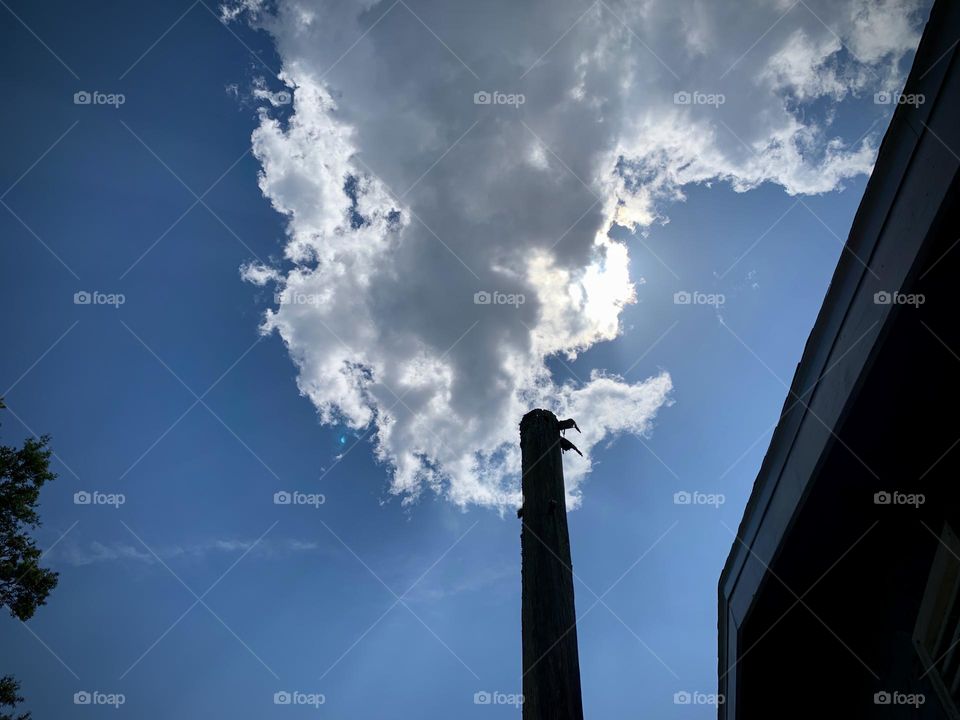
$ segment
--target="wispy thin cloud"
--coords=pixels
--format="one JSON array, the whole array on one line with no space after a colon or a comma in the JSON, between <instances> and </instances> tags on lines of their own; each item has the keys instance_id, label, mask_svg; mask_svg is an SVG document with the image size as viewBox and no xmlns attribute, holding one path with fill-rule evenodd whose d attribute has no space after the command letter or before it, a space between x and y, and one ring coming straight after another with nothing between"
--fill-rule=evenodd
<instances>
[{"instance_id":1,"label":"wispy thin cloud","mask_svg":"<svg viewBox=\"0 0 960 720\"><path fill-rule=\"evenodd\" d=\"M257 544L255 539L223 538L185 544L157 546L156 553L164 560L180 558L202 560L212 556L240 554L250 550L250 557L279 557L318 552L322 552L322 547L318 542L293 538L276 540L266 539ZM157 559L140 546L123 541L100 542L95 540L87 542L64 542L50 553L50 562L55 565L61 563L76 567L115 562L131 562L156 565Z\"/></svg>"}]
</instances>

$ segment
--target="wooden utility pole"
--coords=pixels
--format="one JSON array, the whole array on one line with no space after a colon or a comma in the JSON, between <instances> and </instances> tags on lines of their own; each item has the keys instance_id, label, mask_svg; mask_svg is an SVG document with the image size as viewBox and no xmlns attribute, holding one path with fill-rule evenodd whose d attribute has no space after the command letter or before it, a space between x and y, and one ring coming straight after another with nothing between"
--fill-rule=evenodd
<instances>
[{"instance_id":1,"label":"wooden utility pole","mask_svg":"<svg viewBox=\"0 0 960 720\"><path fill-rule=\"evenodd\" d=\"M561 449L577 449L561 435L561 429L577 427L572 420L559 421L551 411L536 409L525 415L520 424L522 459L522 484L523 504L518 514L522 521L521 542L522 570L522 614L523 720L583 720L571 555L566 513Z\"/></svg>"}]
</instances>

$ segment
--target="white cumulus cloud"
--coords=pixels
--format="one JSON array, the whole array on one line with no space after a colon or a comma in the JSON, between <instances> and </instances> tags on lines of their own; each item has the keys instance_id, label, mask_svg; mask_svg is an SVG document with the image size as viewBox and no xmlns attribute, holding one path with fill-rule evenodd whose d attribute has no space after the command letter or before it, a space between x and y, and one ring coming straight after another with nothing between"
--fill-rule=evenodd
<instances>
[{"instance_id":1,"label":"white cumulus cloud","mask_svg":"<svg viewBox=\"0 0 960 720\"><path fill-rule=\"evenodd\" d=\"M630 234L662 221L690 183L727 182L738 192L773 182L791 194L825 193L872 169L879 133L844 138L831 131L834 105L902 83L903 59L918 42L920 0L835 0L722 2L683 0L493 2L298 0L244 0L221 9L225 21L244 19L271 34L282 62L276 87L294 95L289 109L263 84L254 88L265 104L252 139L263 193L287 222L283 259L274 266L246 265L241 274L255 285L274 284L279 302L264 313L263 332L279 332L297 365L299 389L317 407L321 421L370 431L375 453L389 471L391 490L410 501L429 488L458 504L513 505L519 501L518 421L525 411L541 406L578 419L585 432L577 440L586 457L567 464L568 504L577 505L596 445L620 433L647 435L670 398L672 382L667 371L633 383L599 369L583 380L558 383L545 362L552 356L568 359L621 334L620 315L643 281L630 275Z\"/></svg>"}]
</instances>

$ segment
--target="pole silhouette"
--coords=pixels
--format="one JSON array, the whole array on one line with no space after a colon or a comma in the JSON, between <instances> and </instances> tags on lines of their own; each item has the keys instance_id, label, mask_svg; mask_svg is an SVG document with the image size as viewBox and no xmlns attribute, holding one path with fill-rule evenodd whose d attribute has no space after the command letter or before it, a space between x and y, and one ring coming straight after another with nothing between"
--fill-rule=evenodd
<instances>
[{"instance_id":1,"label":"pole silhouette","mask_svg":"<svg viewBox=\"0 0 960 720\"><path fill-rule=\"evenodd\" d=\"M562 457L562 450L572 449L579 453L576 447L561 435L561 431L572 428L579 430L573 420L559 421L551 411L536 409L526 414L520 422L522 461L522 486L523 504L517 515L522 519L521 542L522 570L522 662L523 720L583 720L571 554L566 512Z\"/></svg>"}]
</instances>

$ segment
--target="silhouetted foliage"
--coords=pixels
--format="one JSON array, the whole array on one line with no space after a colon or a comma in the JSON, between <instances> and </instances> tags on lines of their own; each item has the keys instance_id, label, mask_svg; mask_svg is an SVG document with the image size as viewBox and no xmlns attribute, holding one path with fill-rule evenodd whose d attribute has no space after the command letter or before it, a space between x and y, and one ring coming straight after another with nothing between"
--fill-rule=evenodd
<instances>
[{"instance_id":1,"label":"silhouetted foliage","mask_svg":"<svg viewBox=\"0 0 960 720\"><path fill-rule=\"evenodd\" d=\"M0 677L0 720L30 720L31 716L30 712L17 715L9 714L1 710L4 708L12 708L17 704L23 701L24 698L18 695L19 685L12 676Z\"/></svg>"},{"instance_id":2,"label":"silhouetted foliage","mask_svg":"<svg viewBox=\"0 0 960 720\"><path fill-rule=\"evenodd\" d=\"M12 615L22 621L27 621L44 602L58 581L58 574L39 565L42 554L29 533L41 525L36 507L42 485L56 477L49 467L51 452L48 446L49 438L45 436L38 439L28 438L20 449L0 444L0 607L7 607ZM0 678L0 708L13 706L23 699L17 695L19 685L10 675ZM30 713L17 716L0 713L0 720L28 720ZM0 399L0 409L6 407Z\"/></svg>"}]
</instances>

